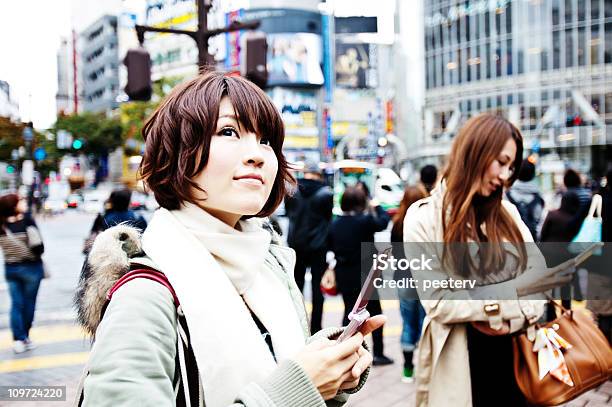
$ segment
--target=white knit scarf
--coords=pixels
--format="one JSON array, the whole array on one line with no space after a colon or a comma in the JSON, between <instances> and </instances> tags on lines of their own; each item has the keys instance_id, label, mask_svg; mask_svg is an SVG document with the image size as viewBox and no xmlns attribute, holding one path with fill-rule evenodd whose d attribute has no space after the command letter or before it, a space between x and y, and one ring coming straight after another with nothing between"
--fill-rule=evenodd
<instances>
[{"instance_id":1,"label":"white knit scarf","mask_svg":"<svg viewBox=\"0 0 612 407\"><path fill-rule=\"evenodd\" d=\"M278 363L296 354L305 344L305 337L296 308L286 285L264 261L270 246L270 234L261 227L261 220L255 218L239 222L239 230L234 229L195 205L186 204L180 210L170 211L163 209L156 211L143 236L143 249L168 278L178 296L189 327L191 341L203 385L206 407L224 407L232 403L242 388L251 383L264 381L277 366L269 349L250 313L250 307L270 333Z\"/></svg>"}]
</instances>

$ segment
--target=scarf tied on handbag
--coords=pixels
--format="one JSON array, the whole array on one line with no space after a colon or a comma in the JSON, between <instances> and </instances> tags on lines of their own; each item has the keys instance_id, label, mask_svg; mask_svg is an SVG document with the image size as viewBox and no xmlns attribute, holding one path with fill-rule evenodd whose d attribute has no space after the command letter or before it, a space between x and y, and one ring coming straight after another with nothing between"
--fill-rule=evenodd
<instances>
[{"instance_id":1,"label":"scarf tied on handbag","mask_svg":"<svg viewBox=\"0 0 612 407\"><path fill-rule=\"evenodd\" d=\"M574 384L570 375L562 352L572 348L572 345L559 335L554 328L541 328L537 330L535 342L533 347L533 351L538 353L539 380L541 380L549 373L553 377L573 388Z\"/></svg>"}]
</instances>

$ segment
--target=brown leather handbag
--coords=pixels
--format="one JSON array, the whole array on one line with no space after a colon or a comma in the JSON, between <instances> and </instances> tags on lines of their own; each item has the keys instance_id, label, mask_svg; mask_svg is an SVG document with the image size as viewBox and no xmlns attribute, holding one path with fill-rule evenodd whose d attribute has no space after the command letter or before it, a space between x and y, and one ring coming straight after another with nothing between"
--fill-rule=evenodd
<instances>
[{"instance_id":1,"label":"brown leather handbag","mask_svg":"<svg viewBox=\"0 0 612 407\"><path fill-rule=\"evenodd\" d=\"M514 361L514 371L517 384L529 403L544 406L555 406L569 401L609 380L612 376L612 350L606 338L587 314L581 311L568 310L552 300L551 303L561 308L561 315L553 321L544 325L536 324L536 329L548 328L553 331L543 331L539 334L550 332L554 344L567 342L569 346L561 346L561 351L567 370L562 370L573 386L553 376L550 372L540 379L540 371L538 359L538 353L534 351L534 341L530 340L527 333L523 333L513 338Z\"/></svg>"}]
</instances>

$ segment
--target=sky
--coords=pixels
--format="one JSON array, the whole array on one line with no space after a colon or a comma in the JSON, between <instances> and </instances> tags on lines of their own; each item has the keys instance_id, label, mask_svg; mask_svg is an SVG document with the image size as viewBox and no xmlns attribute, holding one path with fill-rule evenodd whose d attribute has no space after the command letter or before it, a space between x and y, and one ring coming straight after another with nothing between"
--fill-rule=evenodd
<instances>
[{"instance_id":1,"label":"sky","mask_svg":"<svg viewBox=\"0 0 612 407\"><path fill-rule=\"evenodd\" d=\"M57 53L61 36L69 36L73 27L78 31L92 22L96 17L120 4L122 0L0 0L0 79L9 82L13 96L19 103L21 121L33 121L35 128L42 129L50 127L55 121L56 114L55 105L55 95L57 91Z\"/></svg>"},{"instance_id":2,"label":"sky","mask_svg":"<svg viewBox=\"0 0 612 407\"><path fill-rule=\"evenodd\" d=\"M70 37L73 28L78 32L91 23L103 13L114 13L121 8L122 1L129 3L136 0L0 0L0 80L8 81L14 99L19 103L20 117L21 121L33 121L36 129L46 129L53 125L56 117L55 98L57 90L57 53L61 37ZM362 11L366 14L377 14L376 9L384 5L393 10L394 0L381 0L374 2L367 0L334 0L337 11L342 15L342 8L353 12Z\"/></svg>"}]
</instances>

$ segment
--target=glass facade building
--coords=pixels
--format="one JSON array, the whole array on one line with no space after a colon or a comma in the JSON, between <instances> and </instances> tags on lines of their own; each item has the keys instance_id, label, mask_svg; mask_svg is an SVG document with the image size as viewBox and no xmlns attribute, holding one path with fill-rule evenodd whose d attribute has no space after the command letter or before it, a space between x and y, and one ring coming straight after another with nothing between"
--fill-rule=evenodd
<instances>
[{"instance_id":1,"label":"glass facade building","mask_svg":"<svg viewBox=\"0 0 612 407\"><path fill-rule=\"evenodd\" d=\"M554 153L584 171L592 171L594 175L600 175L612 161L610 149L612 142L612 0L426 0L424 4L424 30L426 94L424 112L424 146L420 152L420 158L438 156L447 152L453 137L463 122L473 115L483 112L491 112L502 115L517 125L525 136L527 150L544 155Z\"/></svg>"}]
</instances>

